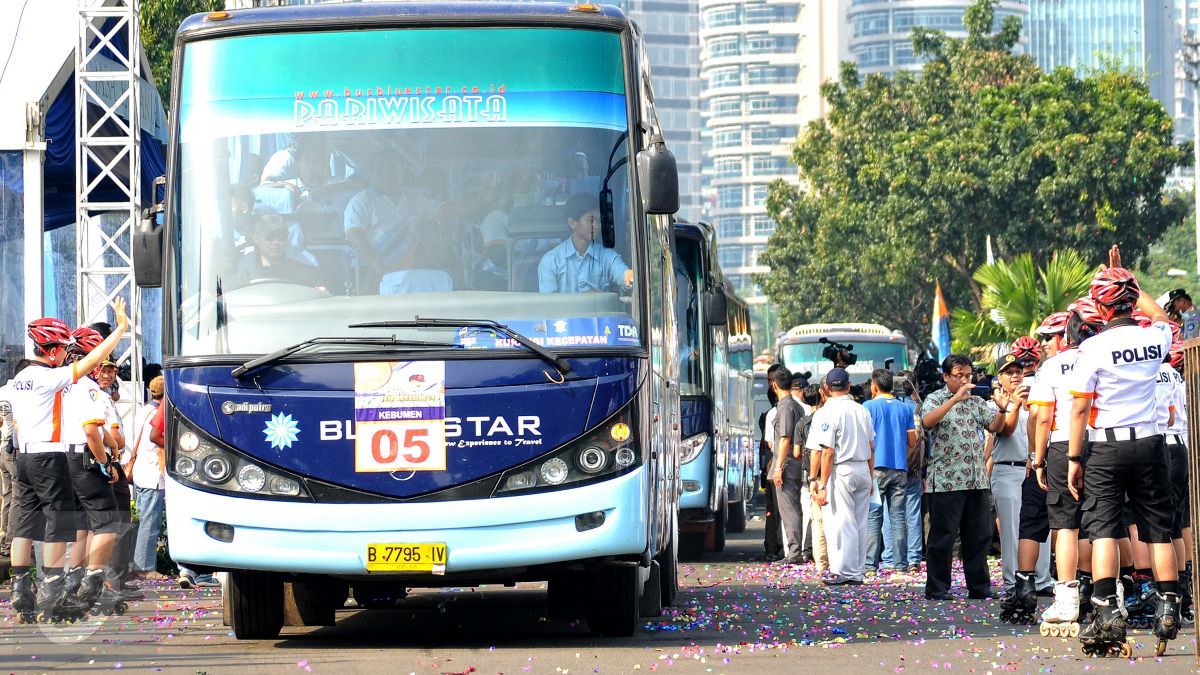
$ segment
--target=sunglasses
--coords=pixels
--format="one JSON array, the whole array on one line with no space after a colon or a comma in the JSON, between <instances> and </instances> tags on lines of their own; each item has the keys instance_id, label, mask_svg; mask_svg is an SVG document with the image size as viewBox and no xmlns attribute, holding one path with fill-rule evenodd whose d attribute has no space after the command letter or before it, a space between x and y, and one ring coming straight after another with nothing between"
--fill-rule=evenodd
<instances>
[{"instance_id":1,"label":"sunglasses","mask_svg":"<svg viewBox=\"0 0 1200 675\"><path fill-rule=\"evenodd\" d=\"M259 236L268 241L286 241L289 233L287 229L279 229L277 230L273 230L261 233Z\"/></svg>"}]
</instances>

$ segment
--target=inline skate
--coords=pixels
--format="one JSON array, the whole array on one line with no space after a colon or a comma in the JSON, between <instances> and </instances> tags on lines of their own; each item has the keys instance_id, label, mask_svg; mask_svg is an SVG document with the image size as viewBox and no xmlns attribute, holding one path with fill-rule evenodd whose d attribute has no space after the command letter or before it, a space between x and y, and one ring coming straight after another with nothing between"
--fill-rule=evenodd
<instances>
[{"instance_id":1,"label":"inline skate","mask_svg":"<svg viewBox=\"0 0 1200 675\"><path fill-rule=\"evenodd\" d=\"M27 570L13 576L10 597L11 604L18 617L18 623L36 623L36 590L33 585L32 571Z\"/></svg>"},{"instance_id":2,"label":"inline skate","mask_svg":"<svg viewBox=\"0 0 1200 675\"><path fill-rule=\"evenodd\" d=\"M1004 598L1001 607L1000 619L1008 623L1029 625L1035 622L1035 616L1037 608L1037 596L1033 575L1028 575L1018 572L1015 577L1015 585L1012 592Z\"/></svg>"},{"instance_id":3,"label":"inline skate","mask_svg":"<svg viewBox=\"0 0 1200 675\"><path fill-rule=\"evenodd\" d=\"M1103 657L1112 656L1131 657L1133 652L1132 646L1126 639L1126 623L1125 608L1116 594L1101 598L1092 598L1093 612L1093 621L1081 631L1079 635L1083 653L1089 656Z\"/></svg>"},{"instance_id":4,"label":"inline skate","mask_svg":"<svg viewBox=\"0 0 1200 675\"><path fill-rule=\"evenodd\" d=\"M1134 628L1141 629L1149 628L1153 622L1157 598L1157 588L1153 577L1136 574L1133 577L1134 593L1125 597L1125 604L1128 625Z\"/></svg>"},{"instance_id":5,"label":"inline skate","mask_svg":"<svg viewBox=\"0 0 1200 675\"><path fill-rule=\"evenodd\" d=\"M1073 580L1065 582L1057 582L1054 587L1054 602L1043 612L1040 628L1041 636L1060 637L1077 637L1079 633L1080 585L1078 581Z\"/></svg>"},{"instance_id":6,"label":"inline skate","mask_svg":"<svg viewBox=\"0 0 1200 675\"><path fill-rule=\"evenodd\" d=\"M1180 615L1181 597L1179 593L1168 592L1157 594L1157 601L1153 621L1153 627L1154 633L1158 640L1156 647L1156 656L1162 656L1166 651L1168 642L1177 637L1181 622Z\"/></svg>"}]
</instances>

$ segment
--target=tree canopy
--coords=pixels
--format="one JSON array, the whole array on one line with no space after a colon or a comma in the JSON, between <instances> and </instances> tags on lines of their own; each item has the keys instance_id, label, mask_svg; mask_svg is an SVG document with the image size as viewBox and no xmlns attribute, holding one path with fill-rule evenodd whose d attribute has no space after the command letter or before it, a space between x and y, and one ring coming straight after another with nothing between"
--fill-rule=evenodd
<instances>
[{"instance_id":1,"label":"tree canopy","mask_svg":"<svg viewBox=\"0 0 1200 675\"><path fill-rule=\"evenodd\" d=\"M191 14L218 10L224 7L224 0L141 0L139 16L141 40L152 70L156 86L165 106L169 100L174 38L179 25Z\"/></svg>"},{"instance_id":2,"label":"tree canopy","mask_svg":"<svg viewBox=\"0 0 1200 675\"><path fill-rule=\"evenodd\" d=\"M913 29L913 52L927 61L919 73L861 77L853 63L842 64L840 80L821 87L829 106L828 117L810 123L794 145L792 159L799 169L800 187L779 181L772 185L767 207L777 227L761 260L773 270L757 279L788 323L837 320L874 321L898 328L922 344L928 336L934 282L940 280L949 305L981 312L984 292L972 275L984 260L985 237L990 234L1001 258L1030 253L1033 264L1044 264L1054 250L1074 249L1087 261L1102 262L1109 246L1117 242L1128 260L1136 260L1159 234L1181 220L1187 205L1164 194L1165 177L1176 167L1188 162L1188 152L1172 144L1173 120L1137 73L1111 68L1081 77L1065 67L1044 74L1030 57L1012 52L1021 32L1019 18L1009 16L996 31L993 10L997 0L976 0L964 13L967 38L950 38L939 30Z\"/></svg>"}]
</instances>

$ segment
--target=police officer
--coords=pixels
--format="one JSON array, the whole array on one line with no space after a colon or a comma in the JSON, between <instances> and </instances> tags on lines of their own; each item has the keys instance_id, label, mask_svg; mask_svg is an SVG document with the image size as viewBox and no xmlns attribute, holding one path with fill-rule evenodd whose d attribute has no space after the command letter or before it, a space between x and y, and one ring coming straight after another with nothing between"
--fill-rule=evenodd
<instances>
[{"instance_id":1,"label":"police officer","mask_svg":"<svg viewBox=\"0 0 1200 675\"><path fill-rule=\"evenodd\" d=\"M1073 403L1069 383L1080 344L1100 331L1104 325L1091 298L1082 298L1071 305L1064 321L1061 316L1051 315L1042 326L1050 337L1046 346L1053 354L1044 362L1030 396L1030 403L1037 413L1036 431L1032 444L1032 465L1040 488L1045 491L1047 526L1057 531L1055 542L1057 573L1053 603L1042 615L1043 625L1073 624L1072 633L1078 630L1078 623L1084 619L1080 604L1080 597L1090 598L1092 588L1090 543L1080 539L1081 501L1072 494L1067 485L1070 416Z\"/></svg>"},{"instance_id":2,"label":"police officer","mask_svg":"<svg viewBox=\"0 0 1200 675\"><path fill-rule=\"evenodd\" d=\"M1134 276L1120 265L1120 252L1113 246L1108 267L1095 274L1089 291L1107 325L1104 331L1080 345L1070 382L1073 396L1068 457L1068 485L1076 499L1086 493L1082 522L1093 544L1094 619L1079 635L1086 651L1104 653L1119 649L1125 651L1126 618L1116 593L1119 559L1116 541L1123 536L1122 509L1127 495L1134 510L1140 539L1149 544L1159 589L1155 626L1160 652L1179 629L1179 598L1175 555L1170 538L1174 518L1167 450L1156 421L1155 377L1172 341L1165 313L1141 290ZM1150 328L1139 327L1131 314L1136 305L1154 321ZM1089 439L1092 444L1085 471L1084 452Z\"/></svg>"},{"instance_id":3,"label":"police officer","mask_svg":"<svg viewBox=\"0 0 1200 675\"><path fill-rule=\"evenodd\" d=\"M117 299L114 309L118 326L114 333L89 354L73 365L63 365L71 339L70 327L58 319L46 318L35 320L28 325L27 332L34 345L34 363L20 372L7 386L6 398L10 401L21 444L17 461L18 478L24 485L19 506L20 512L12 547L13 580L10 599L20 621L25 622L38 617L45 621L58 615L79 613L84 607L76 600L65 596L63 571L65 544L75 538L74 497L66 456L67 446L61 440L62 417L61 410L62 390L93 369L116 347L128 326L124 299ZM30 564L34 539L43 539L44 569L36 599L33 595Z\"/></svg>"},{"instance_id":4,"label":"police officer","mask_svg":"<svg viewBox=\"0 0 1200 675\"><path fill-rule=\"evenodd\" d=\"M90 608L99 604L107 614L119 602L119 594L112 587L113 574L107 566L121 526L117 504L111 484L116 478L116 463L106 448L105 435L115 422L110 395L102 390L90 373L63 391L64 442L68 444L68 464L77 499L83 511L84 529L88 532L85 555L81 556L86 572L78 587L77 598ZM72 347L68 350L68 361L75 362L96 348L103 340L98 332L87 327L74 330Z\"/></svg>"}]
</instances>

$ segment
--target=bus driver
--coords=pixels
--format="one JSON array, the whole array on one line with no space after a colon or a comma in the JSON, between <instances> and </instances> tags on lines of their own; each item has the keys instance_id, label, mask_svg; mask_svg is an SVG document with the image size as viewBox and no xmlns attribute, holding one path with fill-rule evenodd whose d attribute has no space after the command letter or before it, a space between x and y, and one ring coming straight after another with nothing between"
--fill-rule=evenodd
<instances>
[{"instance_id":1,"label":"bus driver","mask_svg":"<svg viewBox=\"0 0 1200 675\"><path fill-rule=\"evenodd\" d=\"M626 290L633 286L634 273L615 250L606 247L596 240L601 221L598 197L594 194L576 193L568 198L565 205L567 221L572 236L546 253L541 260L538 268L539 292L547 293L605 292L620 282Z\"/></svg>"}]
</instances>

